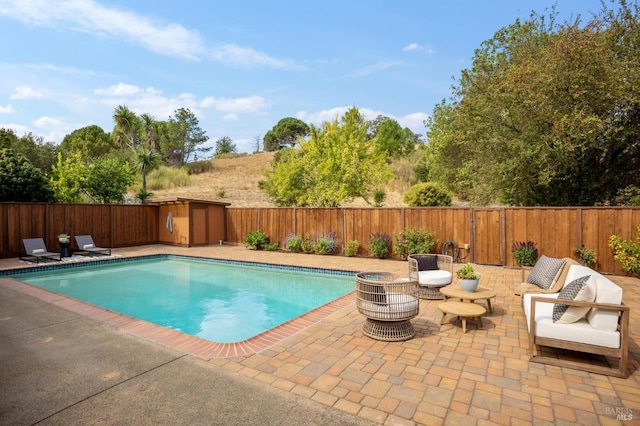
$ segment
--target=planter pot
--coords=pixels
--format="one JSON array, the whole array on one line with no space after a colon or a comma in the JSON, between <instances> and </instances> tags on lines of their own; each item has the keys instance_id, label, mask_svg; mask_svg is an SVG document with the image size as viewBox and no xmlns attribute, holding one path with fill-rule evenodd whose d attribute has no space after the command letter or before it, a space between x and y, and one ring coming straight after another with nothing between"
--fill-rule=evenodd
<instances>
[{"instance_id":1,"label":"planter pot","mask_svg":"<svg viewBox=\"0 0 640 426\"><path fill-rule=\"evenodd\" d=\"M471 280L473 279L459 279L459 282L461 287L463 291L468 292L474 292L478 286L479 282L479 279Z\"/></svg>"}]
</instances>

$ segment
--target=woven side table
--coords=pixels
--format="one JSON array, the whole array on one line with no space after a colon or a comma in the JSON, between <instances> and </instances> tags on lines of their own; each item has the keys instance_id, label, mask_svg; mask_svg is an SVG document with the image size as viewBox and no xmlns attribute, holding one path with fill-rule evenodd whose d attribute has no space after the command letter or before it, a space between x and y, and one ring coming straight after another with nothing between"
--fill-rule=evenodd
<instances>
[{"instance_id":1,"label":"woven side table","mask_svg":"<svg viewBox=\"0 0 640 426\"><path fill-rule=\"evenodd\" d=\"M419 314L419 301L417 297L418 285L416 281L386 272L361 272L356 275L357 305L358 310L366 319L362 327L362 331L365 335L374 339L386 341L399 341L411 339L416 334L410 320Z\"/></svg>"}]
</instances>

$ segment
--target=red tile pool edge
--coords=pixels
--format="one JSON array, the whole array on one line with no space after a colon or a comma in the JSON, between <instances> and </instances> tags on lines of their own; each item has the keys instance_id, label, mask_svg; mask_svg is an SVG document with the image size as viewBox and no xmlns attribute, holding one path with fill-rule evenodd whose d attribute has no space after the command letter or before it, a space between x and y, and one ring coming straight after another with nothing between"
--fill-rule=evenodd
<instances>
[{"instance_id":1,"label":"red tile pool edge","mask_svg":"<svg viewBox=\"0 0 640 426\"><path fill-rule=\"evenodd\" d=\"M318 322L333 313L355 302L355 292L351 292L346 295L244 341L233 343L219 343L203 339L103 308L34 286L12 278L0 278L0 285L7 288L35 297L41 300L102 323L110 325L133 334L198 357L207 358L217 358L240 357L255 354Z\"/></svg>"}]
</instances>

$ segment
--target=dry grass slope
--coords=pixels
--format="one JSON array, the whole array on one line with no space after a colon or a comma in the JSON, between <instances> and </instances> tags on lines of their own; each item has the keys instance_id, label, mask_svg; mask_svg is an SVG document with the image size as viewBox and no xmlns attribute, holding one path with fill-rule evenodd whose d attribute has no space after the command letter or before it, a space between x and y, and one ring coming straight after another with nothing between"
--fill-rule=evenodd
<instances>
[{"instance_id":1,"label":"dry grass slope","mask_svg":"<svg viewBox=\"0 0 640 426\"><path fill-rule=\"evenodd\" d=\"M274 155L271 151L233 158L212 159L213 168L211 172L191 176L189 185L172 189L154 191L154 198L177 197L217 201L230 203L234 207L271 207L275 206L258 186L258 182L265 177L262 171L269 168ZM387 199L383 207L393 207L404 206L402 196L408 185L397 180L390 183L386 188ZM366 207L366 203L361 199L345 205L342 207Z\"/></svg>"}]
</instances>

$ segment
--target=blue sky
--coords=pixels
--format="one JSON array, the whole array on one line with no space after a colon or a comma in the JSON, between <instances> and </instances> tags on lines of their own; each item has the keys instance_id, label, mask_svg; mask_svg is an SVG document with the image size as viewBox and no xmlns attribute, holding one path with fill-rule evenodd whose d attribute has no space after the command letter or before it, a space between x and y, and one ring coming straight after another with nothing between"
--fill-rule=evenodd
<instances>
[{"instance_id":1,"label":"blue sky","mask_svg":"<svg viewBox=\"0 0 640 426\"><path fill-rule=\"evenodd\" d=\"M256 136L262 136L282 118L292 116L316 126L339 115L354 105L370 120L383 113L424 136L426 130L423 123L438 102L451 95L452 78L471 65L474 50L501 28L557 4L561 20L581 15L585 21L602 8L599 0L463 0L439 1L415 0L381 1L269 1L239 0L227 1L83 0L0 0L0 127L13 128L19 136L29 131L57 144L73 130L96 123L109 133L113 128L112 114L117 105L126 105L137 113L148 113L164 121L182 106L195 112L212 145L219 137L230 136L241 152L253 152Z\"/></svg>"}]
</instances>

